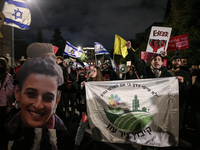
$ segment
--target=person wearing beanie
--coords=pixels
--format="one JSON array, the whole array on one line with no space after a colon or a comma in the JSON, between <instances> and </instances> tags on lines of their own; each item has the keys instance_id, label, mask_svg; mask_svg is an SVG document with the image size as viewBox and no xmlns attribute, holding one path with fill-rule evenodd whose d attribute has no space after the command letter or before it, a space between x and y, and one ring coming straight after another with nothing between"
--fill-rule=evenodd
<instances>
[{"instance_id":1,"label":"person wearing beanie","mask_svg":"<svg viewBox=\"0 0 200 150\"><path fill-rule=\"evenodd\" d=\"M185 71L180 68L181 64L181 59L178 55L174 55L171 59L171 61L172 69L168 70L175 76L180 76L184 78L184 82L183 83L179 83L179 116L179 123L180 135L181 137L184 129L185 124L184 121L186 110L186 103L189 99L189 95L188 93L190 89L192 84L191 85L191 80L189 74Z\"/></svg>"},{"instance_id":2,"label":"person wearing beanie","mask_svg":"<svg viewBox=\"0 0 200 150\"><path fill-rule=\"evenodd\" d=\"M116 76L114 70L110 68L110 64L107 62L105 62L104 65L104 69L102 71L102 75L106 81L115 80L116 78Z\"/></svg>"}]
</instances>

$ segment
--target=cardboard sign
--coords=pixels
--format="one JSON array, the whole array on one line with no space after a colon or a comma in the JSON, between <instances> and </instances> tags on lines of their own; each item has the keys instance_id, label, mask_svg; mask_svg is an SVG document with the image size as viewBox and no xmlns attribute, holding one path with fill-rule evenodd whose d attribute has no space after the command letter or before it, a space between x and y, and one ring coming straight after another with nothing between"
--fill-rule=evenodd
<instances>
[{"instance_id":1,"label":"cardboard sign","mask_svg":"<svg viewBox=\"0 0 200 150\"><path fill-rule=\"evenodd\" d=\"M160 27L152 26L148 42L146 51L148 52L161 53L162 53L167 50L167 48L171 32L172 28L166 27Z\"/></svg>"},{"instance_id":2,"label":"cardboard sign","mask_svg":"<svg viewBox=\"0 0 200 150\"><path fill-rule=\"evenodd\" d=\"M127 66L131 66L131 61L127 61L126 67Z\"/></svg>"}]
</instances>

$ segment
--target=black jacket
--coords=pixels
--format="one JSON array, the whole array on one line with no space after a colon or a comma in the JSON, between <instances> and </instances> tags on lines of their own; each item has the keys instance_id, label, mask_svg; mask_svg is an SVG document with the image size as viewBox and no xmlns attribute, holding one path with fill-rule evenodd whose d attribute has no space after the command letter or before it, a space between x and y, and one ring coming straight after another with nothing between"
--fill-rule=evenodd
<instances>
[{"instance_id":1,"label":"black jacket","mask_svg":"<svg viewBox=\"0 0 200 150\"><path fill-rule=\"evenodd\" d=\"M143 76L143 78L156 78L152 71L151 70L150 66L147 66L139 59L138 58L134 51L132 49L128 49L128 54L130 58L132 63L135 67L137 71L139 76ZM162 67L161 68L162 73L161 73L160 77L171 77L173 76L164 66Z\"/></svg>"}]
</instances>

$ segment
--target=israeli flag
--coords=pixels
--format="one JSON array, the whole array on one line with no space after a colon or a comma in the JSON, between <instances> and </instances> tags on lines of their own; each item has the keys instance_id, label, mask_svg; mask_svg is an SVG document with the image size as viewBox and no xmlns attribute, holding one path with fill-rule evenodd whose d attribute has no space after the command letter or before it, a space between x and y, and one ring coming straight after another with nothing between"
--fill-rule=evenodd
<instances>
[{"instance_id":1,"label":"israeli flag","mask_svg":"<svg viewBox=\"0 0 200 150\"><path fill-rule=\"evenodd\" d=\"M83 66L79 63L77 63L77 68L83 68Z\"/></svg>"},{"instance_id":2,"label":"israeli flag","mask_svg":"<svg viewBox=\"0 0 200 150\"><path fill-rule=\"evenodd\" d=\"M31 28L30 27L31 19L31 15L29 10L25 3L25 0L5 0L3 11L2 11L5 17L5 19L4 24L7 25L18 28L23 30Z\"/></svg>"},{"instance_id":3,"label":"israeli flag","mask_svg":"<svg viewBox=\"0 0 200 150\"><path fill-rule=\"evenodd\" d=\"M116 64L110 56L111 65L112 65L114 71L118 70L117 69L117 65Z\"/></svg>"},{"instance_id":4,"label":"israeli flag","mask_svg":"<svg viewBox=\"0 0 200 150\"><path fill-rule=\"evenodd\" d=\"M65 47L64 54L69 56L72 57L80 59L81 57L81 55L83 51L80 49L79 49L76 47L72 45L67 41L66 42L66 46Z\"/></svg>"},{"instance_id":5,"label":"israeli flag","mask_svg":"<svg viewBox=\"0 0 200 150\"><path fill-rule=\"evenodd\" d=\"M101 43L95 42L94 43L95 51L95 55L109 54L109 52L102 46L104 45L99 44Z\"/></svg>"},{"instance_id":6,"label":"israeli flag","mask_svg":"<svg viewBox=\"0 0 200 150\"><path fill-rule=\"evenodd\" d=\"M90 66L85 62L83 62L83 63L85 67Z\"/></svg>"}]
</instances>

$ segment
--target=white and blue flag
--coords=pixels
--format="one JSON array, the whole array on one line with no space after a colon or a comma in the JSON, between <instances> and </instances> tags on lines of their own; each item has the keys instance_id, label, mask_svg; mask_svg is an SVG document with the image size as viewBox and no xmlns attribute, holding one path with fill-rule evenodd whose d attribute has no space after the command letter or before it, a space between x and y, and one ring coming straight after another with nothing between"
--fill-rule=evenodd
<instances>
[{"instance_id":1,"label":"white and blue flag","mask_svg":"<svg viewBox=\"0 0 200 150\"><path fill-rule=\"evenodd\" d=\"M69 56L72 57L80 59L81 57L81 55L83 51L80 49L72 45L67 41L66 42L66 46L65 47L64 54Z\"/></svg>"},{"instance_id":2,"label":"white and blue flag","mask_svg":"<svg viewBox=\"0 0 200 150\"><path fill-rule=\"evenodd\" d=\"M109 52L105 49L103 45L97 42L94 42L95 51L95 55L109 54Z\"/></svg>"},{"instance_id":3,"label":"white and blue flag","mask_svg":"<svg viewBox=\"0 0 200 150\"><path fill-rule=\"evenodd\" d=\"M85 67L90 66L85 62L83 62L83 63Z\"/></svg>"},{"instance_id":4,"label":"white and blue flag","mask_svg":"<svg viewBox=\"0 0 200 150\"><path fill-rule=\"evenodd\" d=\"M111 65L112 65L114 71L118 70L117 69L117 65L116 64L110 56Z\"/></svg>"},{"instance_id":5,"label":"white and blue flag","mask_svg":"<svg viewBox=\"0 0 200 150\"><path fill-rule=\"evenodd\" d=\"M4 7L2 12L5 16L5 19L4 24L7 25L18 28L23 30L31 28L30 27L31 19L31 15L29 10L25 2L25 0L5 0L5 2Z\"/></svg>"}]
</instances>

